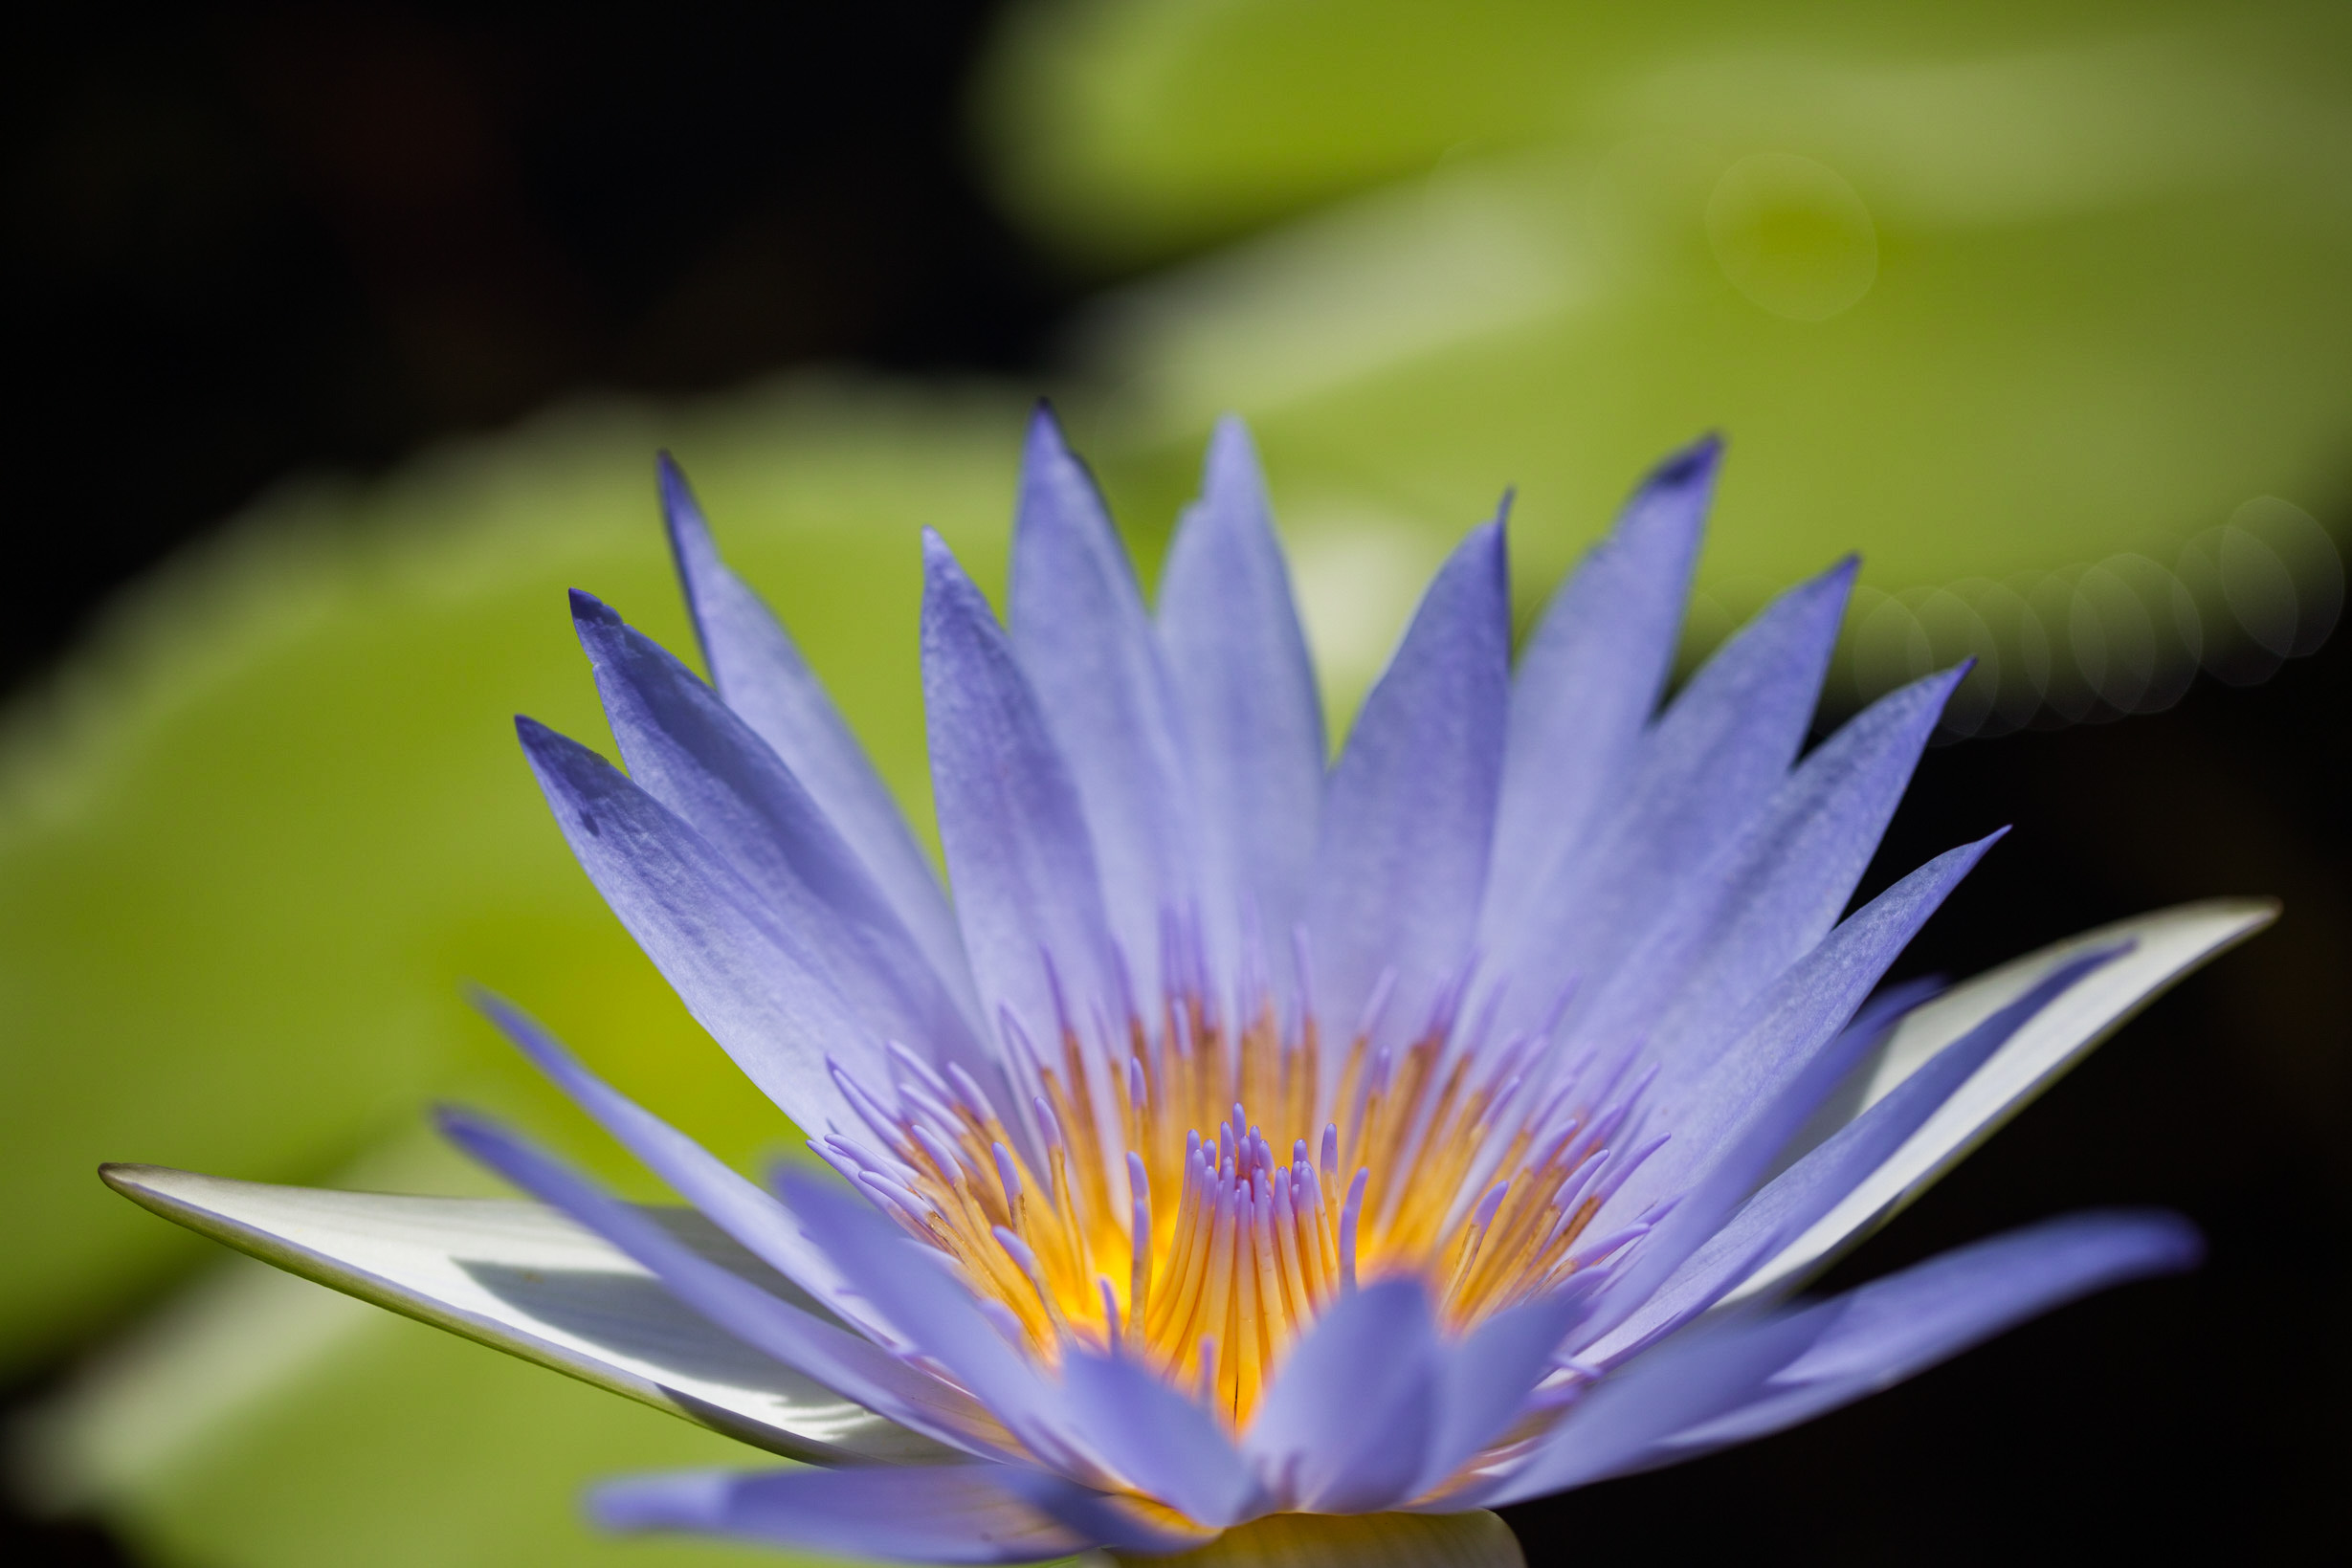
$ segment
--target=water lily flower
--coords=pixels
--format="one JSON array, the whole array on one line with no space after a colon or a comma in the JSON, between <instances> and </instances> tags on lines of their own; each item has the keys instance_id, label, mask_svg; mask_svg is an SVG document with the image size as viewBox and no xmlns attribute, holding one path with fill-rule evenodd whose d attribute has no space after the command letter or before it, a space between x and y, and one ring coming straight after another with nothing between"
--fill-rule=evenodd
<instances>
[{"instance_id":1,"label":"water lily flower","mask_svg":"<svg viewBox=\"0 0 2352 1568\"><path fill-rule=\"evenodd\" d=\"M593 1497L604 1521L927 1562L1025 1562L1089 1549L1165 1555L1218 1541L1385 1543L1467 1561L1516 1557L1490 1508L1694 1456L1809 1420L2092 1289L2192 1263L2195 1232L2164 1214L2078 1214L1990 1240L1817 1303L1792 1297L1808 1275L1897 1209L2164 984L2272 917L2267 904L2216 900L2091 932L1942 993L1879 983L1908 940L1994 840L1957 847L1844 914L1960 671L1891 694L1804 752L1853 566L1795 586L1724 645L1660 710L1720 452L1704 441L1658 468L1542 615L1513 668L1502 518L1472 531L1438 573L1335 761L1256 461L1237 423L1218 430L1150 612L1096 489L1046 412L1029 431L1004 628L943 542L928 537L921 640L929 742L951 903L899 811L781 627L722 563L684 480L664 461L667 519L711 684L584 593L573 609L625 767L526 719L521 743L580 864L704 1027L809 1137L815 1157L751 1181L604 1083L508 1003L483 1004L522 1050L693 1207L627 1204L514 1133L469 1112L443 1113L448 1135L530 1195L530 1202L335 1194L120 1165L106 1179L146 1206L298 1272L671 1410L810 1466L623 1480Z\"/></svg>"}]
</instances>

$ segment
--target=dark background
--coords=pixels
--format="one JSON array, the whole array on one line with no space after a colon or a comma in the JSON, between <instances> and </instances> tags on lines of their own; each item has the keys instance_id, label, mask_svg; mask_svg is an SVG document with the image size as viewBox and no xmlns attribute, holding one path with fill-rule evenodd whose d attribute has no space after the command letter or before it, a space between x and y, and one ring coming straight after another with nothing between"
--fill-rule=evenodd
<instances>
[{"instance_id":1,"label":"dark background","mask_svg":"<svg viewBox=\"0 0 2352 1568\"><path fill-rule=\"evenodd\" d=\"M701 391L807 361L1034 374L1076 289L991 211L963 153L960 94L993 7L898 0L856 4L577 10L337 5L54 8L19 27L6 56L1 326L17 393L8 431L11 568L0 577L0 692L37 676L113 590L290 472L378 469L438 435L490 428L578 388ZM2168 715L1933 750L1864 893L1953 843L2017 826L1912 951L1905 971L1964 975L2096 922L2209 893L2277 893L2284 921L2162 1003L1837 1271L1849 1284L2004 1227L2086 1204L2166 1204L2205 1226L2213 1257L2195 1277L2126 1288L2039 1321L1884 1396L1746 1449L1511 1511L1536 1567L1736 1557L1748 1562L2308 1560L2352 1546L2341 1504L2352 1459L2347 1259L2352 1259L2352 914L2344 826L2352 654L2341 640L2254 691L2202 684ZM123 1562L102 1528L8 1519L0 1537L13 1561Z\"/></svg>"}]
</instances>

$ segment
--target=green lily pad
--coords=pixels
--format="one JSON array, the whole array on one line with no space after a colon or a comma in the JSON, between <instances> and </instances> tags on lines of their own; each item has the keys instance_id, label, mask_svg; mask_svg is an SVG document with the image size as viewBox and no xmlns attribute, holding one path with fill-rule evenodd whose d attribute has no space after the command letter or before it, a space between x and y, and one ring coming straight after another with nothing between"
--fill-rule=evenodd
<instances>
[{"instance_id":1,"label":"green lily pad","mask_svg":"<svg viewBox=\"0 0 2352 1568\"><path fill-rule=\"evenodd\" d=\"M1566 566L1650 462L1707 429L1732 438L1693 631L1703 646L1784 585L1854 549L1866 559L1845 702L1969 655L1981 662L1954 714L1962 729L2165 706L2203 664L2234 679L2318 646L2341 604L2339 553L2316 522L2347 503L2340 446L2351 420L2352 118L2341 114L2340 13L2306 5L2197 15L2068 8L1869 21L1854 8L1796 5L1666 14L1512 6L1348 8L1280 0L1264 6L1064 6L1034 9L999 57L996 103L1010 183L1042 230L1074 248L1143 254L1279 218L1243 241L1115 291L1080 333L1081 358L1109 391L1097 422L1113 489L1144 515L1172 510L1207 424L1226 407L1252 417L1301 553L1302 588L1319 647L1367 680L1427 563L1514 482L1522 608Z\"/></svg>"},{"instance_id":2,"label":"green lily pad","mask_svg":"<svg viewBox=\"0 0 2352 1568\"><path fill-rule=\"evenodd\" d=\"M515 747L510 715L524 710L597 744L606 740L564 590L588 585L673 647L691 648L654 501L652 453L668 444L696 477L725 548L786 615L920 823L929 820L915 654L921 524L938 526L986 578L998 573L1024 409L1011 397L799 384L688 409L586 408L420 460L380 483L293 488L145 586L55 685L11 716L0 770L0 969L11 1027L0 1063L0 1167L17 1199L11 1270L0 1278L0 1350L19 1365L85 1336L201 1263L229 1272L180 1300L61 1396L33 1469L53 1500L99 1506L166 1560L200 1562L606 1560L569 1518L579 1485L616 1469L755 1457L697 1429L287 1279L255 1285L97 1182L99 1160L140 1159L254 1178L462 1192L481 1182L445 1155L418 1154L425 1102L454 1096L515 1115L641 1194L655 1190L463 1005L461 984L478 979L534 1008L622 1086L743 1163L793 1144L792 1130L696 1027L573 866Z\"/></svg>"}]
</instances>

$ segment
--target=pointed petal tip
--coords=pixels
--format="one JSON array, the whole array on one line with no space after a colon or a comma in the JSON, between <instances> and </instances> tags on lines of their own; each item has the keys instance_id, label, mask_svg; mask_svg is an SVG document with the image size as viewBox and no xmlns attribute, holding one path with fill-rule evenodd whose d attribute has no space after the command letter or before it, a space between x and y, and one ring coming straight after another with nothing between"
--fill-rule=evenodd
<instances>
[{"instance_id":1,"label":"pointed petal tip","mask_svg":"<svg viewBox=\"0 0 2352 1568\"><path fill-rule=\"evenodd\" d=\"M1495 515L1467 531L1440 573L1456 563L1475 563L1499 570L1507 554L1508 536L1507 518L1515 492L1505 491Z\"/></svg>"},{"instance_id":2,"label":"pointed petal tip","mask_svg":"<svg viewBox=\"0 0 2352 1568\"><path fill-rule=\"evenodd\" d=\"M1263 497L1264 485L1262 467L1254 438L1241 416L1229 412L1219 417L1206 445L1200 496L1204 501L1237 498L1241 496Z\"/></svg>"},{"instance_id":3,"label":"pointed petal tip","mask_svg":"<svg viewBox=\"0 0 2352 1568\"><path fill-rule=\"evenodd\" d=\"M2119 1225L2129 1225L2140 1230L2145 1248L2141 1255L2151 1273L2178 1273L2190 1271L2202 1267L2208 1257L2208 1246L2201 1228L2187 1217L2166 1210L2121 1211L2112 1217Z\"/></svg>"},{"instance_id":4,"label":"pointed petal tip","mask_svg":"<svg viewBox=\"0 0 2352 1568\"><path fill-rule=\"evenodd\" d=\"M625 625L623 617L609 605L588 590L574 587L567 590L568 603L576 627L585 631L590 627L611 629L622 629Z\"/></svg>"},{"instance_id":5,"label":"pointed petal tip","mask_svg":"<svg viewBox=\"0 0 2352 1568\"><path fill-rule=\"evenodd\" d=\"M656 479L666 526L675 539L683 532L705 533L706 526L698 499L684 472L666 448L656 453Z\"/></svg>"},{"instance_id":6,"label":"pointed petal tip","mask_svg":"<svg viewBox=\"0 0 2352 1568\"><path fill-rule=\"evenodd\" d=\"M1039 396L1032 405L1026 438L1026 456L1034 459L1040 457L1065 460L1071 456L1068 441L1054 406L1049 397Z\"/></svg>"},{"instance_id":7,"label":"pointed petal tip","mask_svg":"<svg viewBox=\"0 0 2352 1568\"><path fill-rule=\"evenodd\" d=\"M597 757L591 749L547 725L526 715L517 714L514 718L517 735L527 756L535 765L558 765L581 756Z\"/></svg>"},{"instance_id":8,"label":"pointed petal tip","mask_svg":"<svg viewBox=\"0 0 2352 1568\"><path fill-rule=\"evenodd\" d=\"M943 617L964 612L975 615L985 614L992 624L995 620L993 608L952 549L933 529L925 528L922 540L923 564L922 621L926 629Z\"/></svg>"},{"instance_id":9,"label":"pointed petal tip","mask_svg":"<svg viewBox=\"0 0 2352 1568\"><path fill-rule=\"evenodd\" d=\"M100 1181L111 1189L129 1198L152 1189L150 1174L166 1168L137 1162L104 1161L98 1164L97 1173Z\"/></svg>"},{"instance_id":10,"label":"pointed petal tip","mask_svg":"<svg viewBox=\"0 0 2352 1568\"><path fill-rule=\"evenodd\" d=\"M1720 468L1726 441L1720 431L1709 431L1661 460L1648 476L1642 488L1649 490L1677 490L1711 483Z\"/></svg>"}]
</instances>

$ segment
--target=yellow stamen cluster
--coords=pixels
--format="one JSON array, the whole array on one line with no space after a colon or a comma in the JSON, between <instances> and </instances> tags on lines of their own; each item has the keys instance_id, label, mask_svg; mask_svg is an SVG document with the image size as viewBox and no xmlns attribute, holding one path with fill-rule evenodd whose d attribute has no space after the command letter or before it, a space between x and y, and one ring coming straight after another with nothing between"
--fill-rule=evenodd
<instances>
[{"instance_id":1,"label":"yellow stamen cluster","mask_svg":"<svg viewBox=\"0 0 2352 1568\"><path fill-rule=\"evenodd\" d=\"M955 1258L981 1295L1049 1361L1068 1343L1121 1348L1243 1424L1298 1334L1358 1278L1418 1275L1453 1331L1558 1284L1594 1255L1573 1250L1600 1204L1609 1126L1573 1117L1548 1132L1520 1107L1520 1082L1471 1051L1450 1051L1444 1027L1393 1053L1353 1041L1331 1086L1322 1085L1315 1023L1281 1030L1270 1005L1245 1028L1229 1032L1197 1005L1172 1008L1158 1034L1133 1027L1125 1071L1097 1070L1101 1057L1066 1033L1058 1064L1035 1063L1038 1170L979 1094L900 1083L934 1113L903 1112L884 1130L899 1168L892 1179L865 1178L909 1227ZM1292 1137L1287 1149L1246 1121L1245 1105Z\"/></svg>"}]
</instances>

